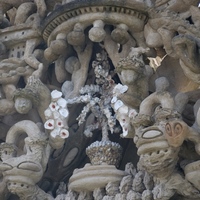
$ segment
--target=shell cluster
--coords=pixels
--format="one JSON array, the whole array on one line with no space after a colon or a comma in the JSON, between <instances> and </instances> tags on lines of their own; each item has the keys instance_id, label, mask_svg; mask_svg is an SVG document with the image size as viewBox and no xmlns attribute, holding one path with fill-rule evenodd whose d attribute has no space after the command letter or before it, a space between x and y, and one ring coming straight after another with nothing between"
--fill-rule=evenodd
<instances>
[{"instance_id":1,"label":"shell cluster","mask_svg":"<svg viewBox=\"0 0 200 200\"><path fill-rule=\"evenodd\" d=\"M107 54L103 49L102 52L96 54L96 59L92 63L92 67L94 68L95 78L96 84L86 85L80 89L80 96L76 97L72 99L68 99L67 102L69 104L75 104L82 103L87 104L83 108L80 114L77 118L78 122L78 125L81 125L86 119L89 113L92 113L96 119L92 124L86 126L84 133L87 137L92 137L93 133L92 132L97 129L102 129L102 135L108 139L108 130L113 134L115 127L116 123L116 119L113 115L112 110L110 104L112 97L112 93L114 82L109 74L109 70L110 68L108 60Z\"/></svg>"},{"instance_id":2,"label":"shell cluster","mask_svg":"<svg viewBox=\"0 0 200 200\"><path fill-rule=\"evenodd\" d=\"M106 164L111 165L118 165L122 155L122 150L121 146L117 143L109 141L97 141L93 143L86 149L86 153L90 159L91 163L94 165Z\"/></svg>"},{"instance_id":3,"label":"shell cluster","mask_svg":"<svg viewBox=\"0 0 200 200\"><path fill-rule=\"evenodd\" d=\"M47 120L44 125L45 129L50 130L50 134L52 138L60 137L64 139L68 137L69 137L69 133L67 129L68 129L67 123L67 119L69 115L68 109L67 106L67 102L63 97L62 99L62 94L60 91L54 90L51 93L51 102L48 108L44 112L46 120Z\"/></svg>"},{"instance_id":4,"label":"shell cluster","mask_svg":"<svg viewBox=\"0 0 200 200\"><path fill-rule=\"evenodd\" d=\"M102 53L97 53L96 56L96 61L95 59L92 63L92 67L94 68L94 71L96 79L96 83L99 85L105 85L105 82L109 81L109 72L110 66L108 60L107 53L104 51L100 52Z\"/></svg>"},{"instance_id":5,"label":"shell cluster","mask_svg":"<svg viewBox=\"0 0 200 200\"><path fill-rule=\"evenodd\" d=\"M114 87L113 92L113 97L111 101L111 105L116 114L116 118L119 122L122 128L122 133L123 137L126 137L128 134L130 124L130 120L134 118L136 116L137 112L135 109L131 109L126 105L119 99L119 95L121 95L127 91L128 90L128 86L126 85L118 84Z\"/></svg>"}]
</instances>

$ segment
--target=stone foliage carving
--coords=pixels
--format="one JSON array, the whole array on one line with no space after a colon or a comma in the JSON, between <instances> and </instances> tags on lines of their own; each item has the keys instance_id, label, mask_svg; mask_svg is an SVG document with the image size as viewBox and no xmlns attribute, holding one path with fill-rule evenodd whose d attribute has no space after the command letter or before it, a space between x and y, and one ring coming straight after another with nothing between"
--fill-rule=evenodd
<instances>
[{"instance_id":1,"label":"stone foliage carving","mask_svg":"<svg viewBox=\"0 0 200 200\"><path fill-rule=\"evenodd\" d=\"M133 0L122 1L116 0L45 0L1 0L0 5L0 199L5 200L39 200L44 199L69 200L114 200L175 200L181 199L194 200L200 199L199 173L200 155L200 93L199 89L200 79L200 36L199 31L200 21L199 0L147 0L143 1Z\"/></svg>"}]
</instances>

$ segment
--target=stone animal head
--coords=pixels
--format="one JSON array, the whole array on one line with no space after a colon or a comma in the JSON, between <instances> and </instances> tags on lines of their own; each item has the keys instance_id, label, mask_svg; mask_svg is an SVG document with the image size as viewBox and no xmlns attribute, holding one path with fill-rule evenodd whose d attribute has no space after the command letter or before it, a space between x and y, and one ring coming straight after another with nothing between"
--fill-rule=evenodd
<instances>
[{"instance_id":1,"label":"stone animal head","mask_svg":"<svg viewBox=\"0 0 200 200\"><path fill-rule=\"evenodd\" d=\"M0 165L0 170L2 171L4 179L6 180L8 189L13 193L17 193L17 191L21 191L25 189L26 191L26 187L32 186L36 184L42 178L44 170L46 169L46 165L48 160L49 153L47 149L47 137L45 136L34 122L28 120L24 120L15 124L15 125L11 127L7 134L6 142L1 144L0 147L1 153L1 157L2 161Z\"/></svg>"},{"instance_id":2,"label":"stone animal head","mask_svg":"<svg viewBox=\"0 0 200 200\"><path fill-rule=\"evenodd\" d=\"M162 171L168 172L171 170L166 170L167 168L173 170L177 162L178 158L179 147L181 146L187 135L188 127L181 119L181 113L186 102L187 102L187 98L184 94L180 94L174 99L170 93L166 91L169 85L167 79L163 77L156 80L156 92L150 95L141 103L140 108L138 115L134 118L134 124L136 131L135 135L134 140L138 149L138 154L140 157L140 161L143 166L149 173L158 174Z\"/></svg>"}]
</instances>

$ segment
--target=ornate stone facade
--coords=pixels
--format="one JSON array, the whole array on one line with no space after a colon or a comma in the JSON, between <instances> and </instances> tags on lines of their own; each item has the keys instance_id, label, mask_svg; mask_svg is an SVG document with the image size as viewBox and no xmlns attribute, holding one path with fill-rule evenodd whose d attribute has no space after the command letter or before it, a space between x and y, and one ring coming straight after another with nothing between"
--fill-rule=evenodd
<instances>
[{"instance_id":1,"label":"ornate stone facade","mask_svg":"<svg viewBox=\"0 0 200 200\"><path fill-rule=\"evenodd\" d=\"M7 200L194 200L200 200L200 92L199 88L200 80L200 12L199 8L200 0L89 0L1 0L0 5L0 168L0 200Z\"/></svg>"}]
</instances>

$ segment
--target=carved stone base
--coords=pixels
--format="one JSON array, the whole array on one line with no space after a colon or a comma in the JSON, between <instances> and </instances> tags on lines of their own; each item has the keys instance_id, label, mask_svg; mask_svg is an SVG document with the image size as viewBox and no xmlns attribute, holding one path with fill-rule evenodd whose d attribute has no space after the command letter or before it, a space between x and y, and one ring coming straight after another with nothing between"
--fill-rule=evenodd
<instances>
[{"instance_id":1,"label":"carved stone base","mask_svg":"<svg viewBox=\"0 0 200 200\"><path fill-rule=\"evenodd\" d=\"M73 174L69 181L69 189L75 191L79 192L82 191L94 191L95 188L103 188L110 182L120 182L123 177L124 176L128 174L124 171L119 170L113 165L98 165L92 166L91 164L87 164L81 169L76 169Z\"/></svg>"}]
</instances>

